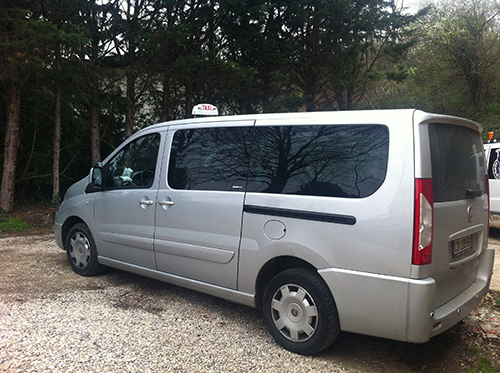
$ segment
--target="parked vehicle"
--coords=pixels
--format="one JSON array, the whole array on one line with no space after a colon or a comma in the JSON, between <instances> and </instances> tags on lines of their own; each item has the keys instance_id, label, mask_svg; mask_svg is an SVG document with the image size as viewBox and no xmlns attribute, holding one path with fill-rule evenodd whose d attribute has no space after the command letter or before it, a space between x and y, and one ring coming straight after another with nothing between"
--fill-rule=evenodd
<instances>
[{"instance_id":1,"label":"parked vehicle","mask_svg":"<svg viewBox=\"0 0 500 373\"><path fill-rule=\"evenodd\" d=\"M500 228L500 161L499 157L500 151L500 143L496 142L492 142L484 145L486 160L488 166L488 170L490 197L490 227Z\"/></svg>"},{"instance_id":2,"label":"parked vehicle","mask_svg":"<svg viewBox=\"0 0 500 373\"><path fill-rule=\"evenodd\" d=\"M55 232L58 245L65 250L74 272L89 277L109 266L175 284L262 309L265 322L276 341L288 350L302 354L313 354L331 345L341 330L420 344L463 320L488 291L495 253L488 245L488 186L480 125L469 120L409 110L244 115L191 119L158 124L138 131L91 171L89 177L76 183L68 190L56 216Z\"/></svg>"}]
</instances>

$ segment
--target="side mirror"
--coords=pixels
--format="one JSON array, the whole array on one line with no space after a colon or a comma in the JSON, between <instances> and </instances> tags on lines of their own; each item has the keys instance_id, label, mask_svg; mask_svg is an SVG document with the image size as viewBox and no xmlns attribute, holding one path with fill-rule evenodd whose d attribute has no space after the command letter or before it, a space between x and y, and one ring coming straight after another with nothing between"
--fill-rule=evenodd
<instances>
[{"instance_id":1,"label":"side mirror","mask_svg":"<svg viewBox=\"0 0 500 373\"><path fill-rule=\"evenodd\" d=\"M90 185L91 189L96 190L102 190L104 185L103 182L103 175L102 164L99 162L95 164L91 170L90 175Z\"/></svg>"}]
</instances>

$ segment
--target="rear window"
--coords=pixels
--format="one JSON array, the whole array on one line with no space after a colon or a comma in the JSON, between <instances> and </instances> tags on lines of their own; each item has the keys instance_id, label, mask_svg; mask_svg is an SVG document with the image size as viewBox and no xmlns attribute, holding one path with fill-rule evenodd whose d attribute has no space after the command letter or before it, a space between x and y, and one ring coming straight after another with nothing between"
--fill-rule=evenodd
<instances>
[{"instance_id":1,"label":"rear window","mask_svg":"<svg viewBox=\"0 0 500 373\"><path fill-rule=\"evenodd\" d=\"M434 202L440 202L451 201L478 197L485 193L485 166L482 140L478 132L464 127L446 124L435 123L429 125L429 132L431 151L432 173L434 196Z\"/></svg>"},{"instance_id":2,"label":"rear window","mask_svg":"<svg viewBox=\"0 0 500 373\"><path fill-rule=\"evenodd\" d=\"M382 125L333 125L329 126L311 125L309 126L290 126L256 127L255 136L255 145L250 162L248 191L252 192L354 198L362 198L373 194L382 184L386 176L389 145L389 132L387 127Z\"/></svg>"}]
</instances>

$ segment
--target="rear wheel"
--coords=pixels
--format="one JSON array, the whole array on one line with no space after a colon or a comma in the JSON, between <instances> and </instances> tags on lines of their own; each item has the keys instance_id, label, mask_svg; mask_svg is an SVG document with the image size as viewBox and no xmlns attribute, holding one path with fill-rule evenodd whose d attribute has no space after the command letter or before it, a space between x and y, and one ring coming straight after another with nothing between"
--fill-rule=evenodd
<instances>
[{"instance_id":1,"label":"rear wheel","mask_svg":"<svg viewBox=\"0 0 500 373\"><path fill-rule=\"evenodd\" d=\"M338 315L334 300L326 284L316 273L306 269L297 268L284 271L275 276L270 282L265 291L263 301L264 318L267 326L277 343L286 349L293 352L306 355L314 354L326 348L333 343L339 334L340 330Z\"/></svg>"},{"instance_id":2,"label":"rear wheel","mask_svg":"<svg viewBox=\"0 0 500 373\"><path fill-rule=\"evenodd\" d=\"M93 276L102 272L103 266L98 263L97 256L97 252L92 234L86 225L81 223L75 225L71 228L67 237L65 246L69 262L73 270L78 274L84 276Z\"/></svg>"}]
</instances>

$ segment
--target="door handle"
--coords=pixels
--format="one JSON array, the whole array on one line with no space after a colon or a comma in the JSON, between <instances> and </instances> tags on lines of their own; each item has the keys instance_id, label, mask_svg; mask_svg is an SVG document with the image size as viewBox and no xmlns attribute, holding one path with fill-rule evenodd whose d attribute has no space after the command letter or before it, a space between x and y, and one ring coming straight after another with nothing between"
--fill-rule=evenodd
<instances>
[{"instance_id":1,"label":"door handle","mask_svg":"<svg viewBox=\"0 0 500 373\"><path fill-rule=\"evenodd\" d=\"M175 202L169 199L164 200L158 201L159 206L160 205L166 210L171 206L175 205Z\"/></svg>"},{"instance_id":2,"label":"door handle","mask_svg":"<svg viewBox=\"0 0 500 373\"><path fill-rule=\"evenodd\" d=\"M148 198L148 197L144 197L139 201L138 202L141 206L141 207L145 209L146 207L154 204L154 201Z\"/></svg>"},{"instance_id":3,"label":"door handle","mask_svg":"<svg viewBox=\"0 0 500 373\"><path fill-rule=\"evenodd\" d=\"M163 206L170 206L175 205L175 202L170 200L166 200L162 201L159 201L158 203Z\"/></svg>"}]
</instances>

